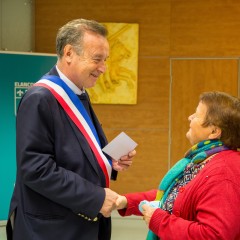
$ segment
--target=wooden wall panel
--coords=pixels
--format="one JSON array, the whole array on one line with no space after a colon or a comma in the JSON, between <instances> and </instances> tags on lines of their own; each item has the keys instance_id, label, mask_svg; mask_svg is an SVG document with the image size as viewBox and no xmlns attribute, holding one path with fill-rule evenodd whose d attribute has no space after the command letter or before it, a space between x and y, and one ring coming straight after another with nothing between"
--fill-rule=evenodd
<instances>
[{"instance_id":1,"label":"wooden wall panel","mask_svg":"<svg viewBox=\"0 0 240 240\"><path fill-rule=\"evenodd\" d=\"M207 57L212 56L240 56L240 46L239 42L240 36L240 1L232 0L200 0L202 1L185 0L181 1L177 0L171 0L171 56L203 56Z\"/></svg>"},{"instance_id":2,"label":"wooden wall panel","mask_svg":"<svg viewBox=\"0 0 240 240\"><path fill-rule=\"evenodd\" d=\"M229 58L240 56L240 46L239 42L240 36L240 2L235 0L203 0L199 1L185 0L134 0L130 1L124 0L80 0L67 1L63 0L35 0L35 44L37 52L55 53L55 38L57 29L68 21L75 18L83 18L94 19L100 22L122 22L139 24L139 49L138 100L136 105L93 105L97 113L109 140L113 138L120 132L124 131L136 140L139 144L135 161L130 170L119 174L118 181L111 184L112 188L120 193L132 191L143 191L157 186L159 181L170 166L180 158L189 146L185 136L188 126L187 116L194 111L198 101L198 96L202 91L217 90L225 91L237 95L238 60ZM205 57L209 59L195 59L198 57ZM220 59L210 59L211 56ZM228 59L222 59L227 55ZM184 57L189 59L178 59ZM171 140L169 133L171 129Z\"/></svg>"},{"instance_id":3,"label":"wooden wall panel","mask_svg":"<svg viewBox=\"0 0 240 240\"><path fill-rule=\"evenodd\" d=\"M134 160L133 164L129 170L122 172L118 175L117 181L111 181L110 187L114 190L120 193L123 193L139 191L144 191L152 189L157 188L159 184L159 180L163 177L167 170L168 164L168 130L156 129L127 129L125 132L138 141L137 154ZM108 135L114 135L118 133L118 131L108 130L104 132Z\"/></svg>"},{"instance_id":4,"label":"wooden wall panel","mask_svg":"<svg viewBox=\"0 0 240 240\"><path fill-rule=\"evenodd\" d=\"M137 129L144 128L142 129L149 128L153 129L158 128L168 129L169 125L168 113L169 105L169 76L170 72L169 63L169 59L158 59L140 58L139 61L138 94L137 105L93 105L100 119L102 120L103 126L110 128L139 128Z\"/></svg>"},{"instance_id":5,"label":"wooden wall panel","mask_svg":"<svg viewBox=\"0 0 240 240\"><path fill-rule=\"evenodd\" d=\"M170 43L169 39L170 27L170 0L151 0L147 1L143 0L110 0L104 0L100 1L96 0L74 0L68 1L60 0L35 0L35 37L36 35L35 51L38 52L55 53L55 38L57 29L68 21L77 18L81 18L94 19L100 22L115 22L138 23L140 27L139 29L140 35L139 44L140 48L139 55L146 56L165 56L169 55L169 49Z\"/></svg>"},{"instance_id":6,"label":"wooden wall panel","mask_svg":"<svg viewBox=\"0 0 240 240\"><path fill-rule=\"evenodd\" d=\"M171 113L172 117L171 124L171 145L171 165L175 162L180 159L190 146L188 141L185 136L189 128L188 116L194 112L198 104L199 95L205 91L224 91L237 96L238 90L237 91L238 73L238 60L234 59L200 59L176 60L172 60L172 104Z\"/></svg>"},{"instance_id":7,"label":"wooden wall panel","mask_svg":"<svg viewBox=\"0 0 240 240\"><path fill-rule=\"evenodd\" d=\"M168 110L169 108L169 78L170 68L169 59L158 59L140 58L138 89L138 101L137 105L94 105L94 108L102 124L106 134L109 140L113 139L120 131L124 131L138 143L137 151L137 155L134 160L134 164L129 171L119 174L118 181L111 183L112 188L119 192L142 191L158 186L159 179L166 173L169 159L168 154L169 148L168 144L169 122Z\"/></svg>"}]
</instances>

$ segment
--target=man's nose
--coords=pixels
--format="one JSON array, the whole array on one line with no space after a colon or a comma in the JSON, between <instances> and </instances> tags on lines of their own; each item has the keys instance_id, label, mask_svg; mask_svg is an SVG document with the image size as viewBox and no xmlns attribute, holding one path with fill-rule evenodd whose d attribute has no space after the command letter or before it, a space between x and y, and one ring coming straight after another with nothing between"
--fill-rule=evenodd
<instances>
[{"instance_id":1,"label":"man's nose","mask_svg":"<svg viewBox=\"0 0 240 240\"><path fill-rule=\"evenodd\" d=\"M102 73L106 72L107 68L107 65L105 61L102 61L99 66L98 69L98 70Z\"/></svg>"}]
</instances>

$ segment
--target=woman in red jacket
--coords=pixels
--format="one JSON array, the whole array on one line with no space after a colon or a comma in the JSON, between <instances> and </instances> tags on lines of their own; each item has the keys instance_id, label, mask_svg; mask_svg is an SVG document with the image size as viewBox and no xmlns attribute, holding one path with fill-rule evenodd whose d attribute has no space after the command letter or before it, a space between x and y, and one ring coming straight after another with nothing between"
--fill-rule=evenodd
<instances>
[{"instance_id":1,"label":"woman in red jacket","mask_svg":"<svg viewBox=\"0 0 240 240\"><path fill-rule=\"evenodd\" d=\"M155 239L168 240L185 240L189 239L200 240L208 240L212 239L219 240L240 240L240 154L237 150L240 146L240 99L221 92L207 92L200 95L200 100L195 113L189 116L190 126L189 130L186 135L192 146L181 160L174 165L164 177L160 183L158 190L152 190L147 192L131 193L125 195L118 198L118 206L119 212L122 216L137 215L142 215L149 228L147 239L151 240Z\"/></svg>"}]
</instances>

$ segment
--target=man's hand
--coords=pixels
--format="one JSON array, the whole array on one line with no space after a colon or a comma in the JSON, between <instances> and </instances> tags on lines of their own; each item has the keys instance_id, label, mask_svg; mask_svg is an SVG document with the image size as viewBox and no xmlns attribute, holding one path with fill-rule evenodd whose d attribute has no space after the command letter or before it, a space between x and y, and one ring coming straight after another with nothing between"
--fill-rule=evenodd
<instances>
[{"instance_id":1,"label":"man's hand","mask_svg":"<svg viewBox=\"0 0 240 240\"><path fill-rule=\"evenodd\" d=\"M136 154L136 150L134 150L130 152L129 151L128 155L126 155L122 156L119 160L116 160L112 159L112 166L114 170L118 171L122 171L127 169L132 165L133 159Z\"/></svg>"},{"instance_id":2,"label":"man's hand","mask_svg":"<svg viewBox=\"0 0 240 240\"><path fill-rule=\"evenodd\" d=\"M127 202L128 204L127 199L125 196L123 196L119 195L116 202L117 210L118 210L122 209L127 208Z\"/></svg>"},{"instance_id":3,"label":"man's hand","mask_svg":"<svg viewBox=\"0 0 240 240\"><path fill-rule=\"evenodd\" d=\"M117 208L116 203L116 201L119 195L115 192L108 188L104 188L105 192L105 199L102 207L100 211L101 214L105 217L109 217L111 216L111 212L115 209Z\"/></svg>"}]
</instances>

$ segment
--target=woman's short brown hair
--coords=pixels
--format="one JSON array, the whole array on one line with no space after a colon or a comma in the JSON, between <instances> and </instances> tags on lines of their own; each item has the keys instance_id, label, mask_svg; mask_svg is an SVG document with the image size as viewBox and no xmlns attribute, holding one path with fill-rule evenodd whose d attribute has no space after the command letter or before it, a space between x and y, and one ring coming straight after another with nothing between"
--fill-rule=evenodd
<instances>
[{"instance_id":1,"label":"woman's short brown hair","mask_svg":"<svg viewBox=\"0 0 240 240\"><path fill-rule=\"evenodd\" d=\"M240 99L223 92L214 91L212 92L205 92L200 95L200 101L206 105L208 110L207 111L205 120L203 124L204 127L211 125L214 125L218 127L222 130L221 138L220 139L224 144L232 149L240 148Z\"/></svg>"}]
</instances>

